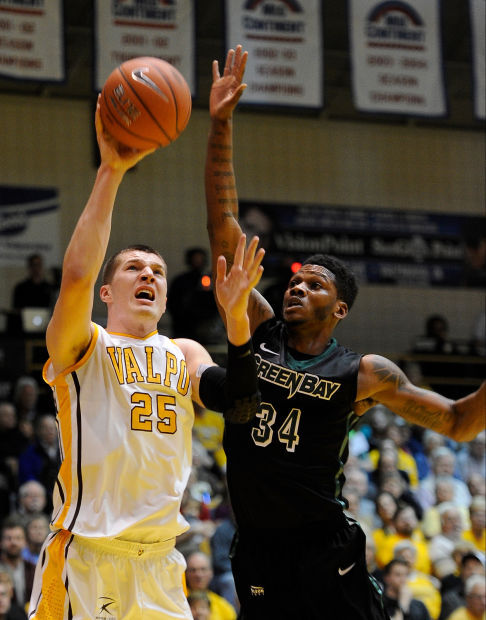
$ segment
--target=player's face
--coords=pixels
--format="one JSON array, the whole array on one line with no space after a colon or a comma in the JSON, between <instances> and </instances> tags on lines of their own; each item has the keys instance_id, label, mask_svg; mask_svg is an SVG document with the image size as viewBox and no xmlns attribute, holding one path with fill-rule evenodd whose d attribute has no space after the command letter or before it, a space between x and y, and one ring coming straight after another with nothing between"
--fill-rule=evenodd
<instances>
[{"instance_id":1,"label":"player's face","mask_svg":"<svg viewBox=\"0 0 486 620\"><path fill-rule=\"evenodd\" d=\"M287 323L301 323L311 321L323 322L332 317L340 319L347 315L347 305L338 298L334 275L324 267L317 265L304 265L291 279L284 294L283 307L283 317Z\"/></svg>"},{"instance_id":2,"label":"player's face","mask_svg":"<svg viewBox=\"0 0 486 620\"><path fill-rule=\"evenodd\" d=\"M138 316L143 315L158 320L165 310L167 291L166 266L164 262L158 255L137 250L131 250L121 254L114 274L111 283L102 287L102 299L109 304L119 312L125 312L134 313Z\"/></svg>"}]
</instances>

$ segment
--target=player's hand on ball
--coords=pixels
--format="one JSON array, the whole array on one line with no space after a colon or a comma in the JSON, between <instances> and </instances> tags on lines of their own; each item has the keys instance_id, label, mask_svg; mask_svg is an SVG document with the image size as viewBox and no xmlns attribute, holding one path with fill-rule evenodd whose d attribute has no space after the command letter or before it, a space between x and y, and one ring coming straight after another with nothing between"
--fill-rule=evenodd
<instances>
[{"instance_id":1,"label":"player's hand on ball","mask_svg":"<svg viewBox=\"0 0 486 620\"><path fill-rule=\"evenodd\" d=\"M117 142L104 128L101 119L100 113L99 96L95 116L95 123L97 139L101 160L105 164L116 170L124 172L137 164L142 159L156 150L154 147L146 150L140 150L128 147Z\"/></svg>"},{"instance_id":2,"label":"player's hand on ball","mask_svg":"<svg viewBox=\"0 0 486 620\"><path fill-rule=\"evenodd\" d=\"M209 109L210 107L210 118L220 120L226 120L230 118L247 84L242 83L242 82L248 55L248 51L243 52L241 45L237 45L236 50L229 50L227 56L223 76L220 77L218 61L213 60L212 71L213 81L210 96Z\"/></svg>"}]
</instances>

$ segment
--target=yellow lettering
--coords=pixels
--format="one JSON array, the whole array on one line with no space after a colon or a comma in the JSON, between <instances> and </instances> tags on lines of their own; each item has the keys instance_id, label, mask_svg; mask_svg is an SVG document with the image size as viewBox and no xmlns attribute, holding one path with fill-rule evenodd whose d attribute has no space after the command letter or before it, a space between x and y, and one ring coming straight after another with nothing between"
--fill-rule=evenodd
<instances>
[{"instance_id":1,"label":"yellow lettering","mask_svg":"<svg viewBox=\"0 0 486 620\"><path fill-rule=\"evenodd\" d=\"M167 388L171 386L171 375L177 375L177 359L174 354L166 350L166 371L165 375L164 384Z\"/></svg>"},{"instance_id":2,"label":"yellow lettering","mask_svg":"<svg viewBox=\"0 0 486 620\"><path fill-rule=\"evenodd\" d=\"M177 387L177 391L184 397L188 392L189 386L189 375L187 371L187 365L184 359L181 362L181 369L180 373Z\"/></svg>"},{"instance_id":3,"label":"yellow lettering","mask_svg":"<svg viewBox=\"0 0 486 620\"><path fill-rule=\"evenodd\" d=\"M137 363L135 357L131 348L125 348L124 352L126 371L126 383L132 383L136 381L143 382L143 376Z\"/></svg>"},{"instance_id":4,"label":"yellow lettering","mask_svg":"<svg viewBox=\"0 0 486 620\"><path fill-rule=\"evenodd\" d=\"M152 364L153 347L147 345L145 348L147 364L147 374L146 381L149 383L156 383L161 384L161 377L160 372L153 376L153 362Z\"/></svg>"},{"instance_id":5,"label":"yellow lettering","mask_svg":"<svg viewBox=\"0 0 486 620\"><path fill-rule=\"evenodd\" d=\"M116 355L115 352L115 347L107 347L107 351L109 355L114 369L118 380L119 384L123 384L123 365L121 351L121 347L116 347Z\"/></svg>"}]
</instances>

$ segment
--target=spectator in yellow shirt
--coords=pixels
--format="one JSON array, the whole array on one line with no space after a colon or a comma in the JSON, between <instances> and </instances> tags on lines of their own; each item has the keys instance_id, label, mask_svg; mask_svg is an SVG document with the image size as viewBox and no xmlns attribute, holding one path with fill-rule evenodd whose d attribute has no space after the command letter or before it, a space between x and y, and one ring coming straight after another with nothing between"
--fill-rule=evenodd
<instances>
[{"instance_id":1,"label":"spectator in yellow shirt","mask_svg":"<svg viewBox=\"0 0 486 620\"><path fill-rule=\"evenodd\" d=\"M471 527L462 534L463 539L472 543L478 551L484 555L486 552L486 498L483 496L475 496L472 501L469 508L470 523Z\"/></svg>"}]
</instances>

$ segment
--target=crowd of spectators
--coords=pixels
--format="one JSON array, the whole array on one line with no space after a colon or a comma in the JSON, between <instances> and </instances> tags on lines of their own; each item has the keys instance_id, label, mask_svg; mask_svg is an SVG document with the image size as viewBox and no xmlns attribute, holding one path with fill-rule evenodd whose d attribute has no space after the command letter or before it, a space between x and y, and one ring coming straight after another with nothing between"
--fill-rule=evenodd
<instances>
[{"instance_id":1,"label":"crowd of spectators","mask_svg":"<svg viewBox=\"0 0 486 620\"><path fill-rule=\"evenodd\" d=\"M349 505L347 513L361 524L367 536L367 559L369 572L383 590L385 604L392 620L471 620L485 618L486 501L485 497L486 437L484 432L468 444L459 444L432 431L409 425L380 404L368 411L350 435L348 460L345 466L346 483L342 492ZM20 377L12 387L11 398L0 401L0 618L25 620L35 564L42 544L48 532L52 490L60 462L54 406L39 405L39 384L30 377ZM181 509L191 528L176 541L187 562L186 581L191 609L196 620L228 620L237 618L238 604L230 564L229 553L235 526L226 491L225 476L226 459L222 446L224 424L220 414L196 406L193 436L193 468Z\"/></svg>"}]
</instances>

